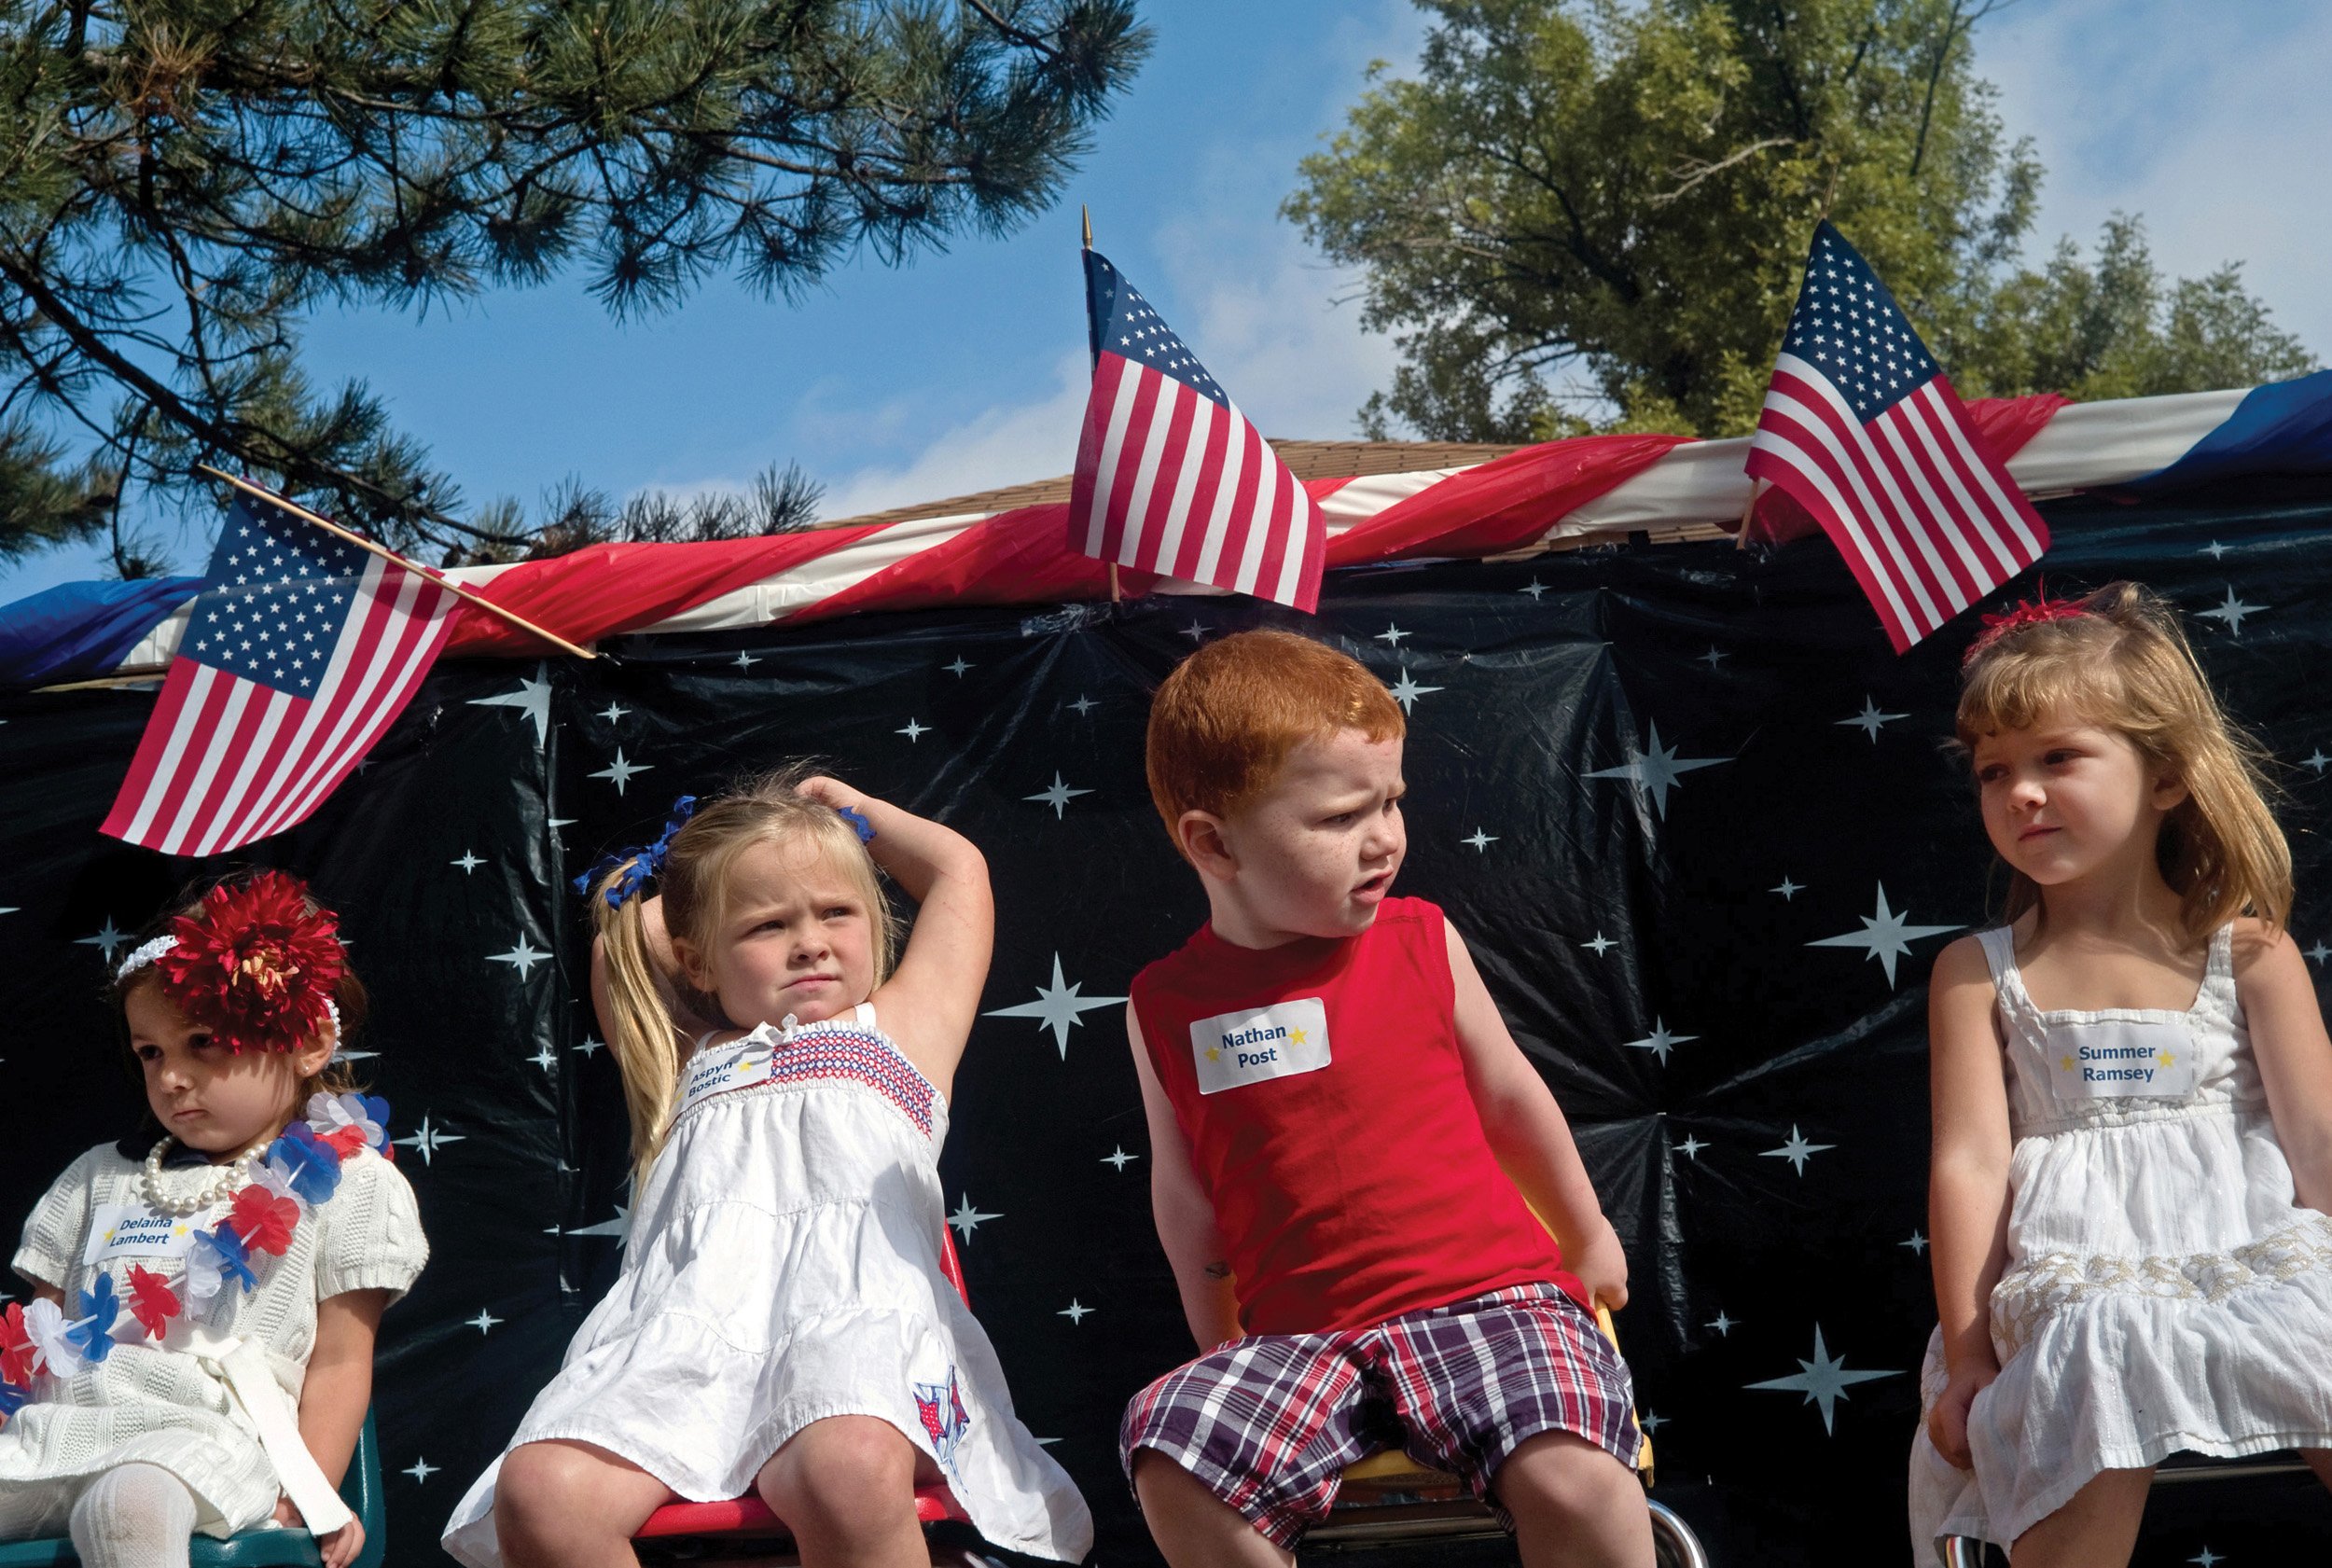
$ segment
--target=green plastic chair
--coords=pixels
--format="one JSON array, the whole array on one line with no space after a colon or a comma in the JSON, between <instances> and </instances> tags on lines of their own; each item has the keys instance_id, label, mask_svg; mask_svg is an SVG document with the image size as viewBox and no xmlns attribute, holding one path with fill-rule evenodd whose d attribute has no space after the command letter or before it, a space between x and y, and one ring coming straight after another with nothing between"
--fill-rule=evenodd
<instances>
[{"instance_id":1,"label":"green plastic chair","mask_svg":"<svg viewBox=\"0 0 2332 1568\"><path fill-rule=\"evenodd\" d=\"M190 1568L318 1568L322 1561L314 1538L302 1529L253 1529L224 1540L198 1533L190 1543ZM375 1422L369 1410L340 1492L344 1501L364 1525L366 1543L353 1568L380 1568L385 1556L386 1519ZM0 1544L0 1568L77 1568L79 1561L69 1538Z\"/></svg>"}]
</instances>

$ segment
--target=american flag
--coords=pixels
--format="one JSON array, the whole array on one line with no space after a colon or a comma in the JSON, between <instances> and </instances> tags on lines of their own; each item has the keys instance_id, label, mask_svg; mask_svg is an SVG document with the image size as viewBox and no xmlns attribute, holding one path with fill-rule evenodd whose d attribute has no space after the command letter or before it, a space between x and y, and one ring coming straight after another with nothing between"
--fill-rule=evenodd
<instances>
[{"instance_id":1,"label":"american flag","mask_svg":"<svg viewBox=\"0 0 2332 1568\"><path fill-rule=\"evenodd\" d=\"M453 594L402 566L372 555L274 506L239 497L230 508L178 650L104 833L165 853L193 855L221 853L292 826L311 815L395 719L426 673L446 635Z\"/></svg>"},{"instance_id":2,"label":"american flag","mask_svg":"<svg viewBox=\"0 0 2332 1568\"><path fill-rule=\"evenodd\" d=\"M1859 255L1826 220L1819 224L1799 297L1774 369L1747 464L1748 475L1778 485L1809 510L1834 541L1879 615L1898 655L2038 558L2049 545L2047 527L2000 464L1982 450L1955 392L1885 287Z\"/></svg>"},{"instance_id":3,"label":"american flag","mask_svg":"<svg viewBox=\"0 0 2332 1568\"><path fill-rule=\"evenodd\" d=\"M1313 499L1201 364L1112 264L1090 249L1084 252L1094 372L1076 467L1069 519L1070 547L1100 560L1265 598L1307 611L1315 610L1326 543L1325 522Z\"/></svg>"}]
</instances>

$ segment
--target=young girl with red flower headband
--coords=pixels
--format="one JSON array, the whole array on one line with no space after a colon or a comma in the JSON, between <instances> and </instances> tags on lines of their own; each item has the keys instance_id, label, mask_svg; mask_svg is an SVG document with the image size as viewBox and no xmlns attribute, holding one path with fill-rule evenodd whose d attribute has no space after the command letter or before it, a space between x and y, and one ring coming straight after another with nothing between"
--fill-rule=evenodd
<instances>
[{"instance_id":1,"label":"young girl with red flower headband","mask_svg":"<svg viewBox=\"0 0 2332 1568\"><path fill-rule=\"evenodd\" d=\"M31 1305L7 1304L0 1320L0 1540L69 1535L89 1568L186 1564L193 1533L223 1537L270 1521L313 1532L327 1568L344 1568L362 1549L365 1533L336 1494L369 1405L373 1341L382 1311L409 1288L427 1256L410 1188L390 1162L384 1103L352 1091L334 1056L363 1019L365 991L344 964L334 920L295 878L266 870L224 881L173 912L118 966L113 986L154 1124L146 1135L89 1150L49 1188L28 1220L13 1268L35 1287Z\"/></svg>"},{"instance_id":2,"label":"young girl with red flower headband","mask_svg":"<svg viewBox=\"0 0 2332 1568\"><path fill-rule=\"evenodd\" d=\"M992 942L992 906L983 857L952 830L823 776L768 779L701 806L685 797L661 839L584 879L604 954L607 1034L631 1106L636 1194L622 1274L578 1330L560 1372L523 1418L507 1451L469 1491L446 1529L447 1550L475 1568L596 1568L635 1562L629 1537L674 1496L704 1503L757 1492L787 1522L808 1568L895 1568L930 1562L913 1502L917 1483L943 1479L985 1540L1048 1560L1081 1561L1091 1542L1090 1518L1072 1483L1017 1419L992 1347L945 1276L937 1156L947 1132L948 1094L979 1002ZM920 906L910 937L894 968L895 936L878 867ZM714 1024L692 1038L676 1024L676 1011Z\"/></svg>"},{"instance_id":3,"label":"young girl with red flower headband","mask_svg":"<svg viewBox=\"0 0 2332 1568\"><path fill-rule=\"evenodd\" d=\"M1931 990L1932 1260L1940 1322L1922 1377L1925 1416L1909 1464L1913 1561L1933 1563L1939 1535L1973 1536L2006 1547L2017 1568L2126 1563L2156 1464L2177 1450L2227 1457L2295 1448L2327 1482L2332 1476L2332 1055L2307 963L2284 927L2293 898L2291 855L2264 798L2256 750L2224 716L2168 606L2131 584L2114 584L2076 603L2047 601L1993 618L1968 655L1957 717L1989 839L2011 874L2006 923L1954 943L1936 959Z\"/></svg>"}]
</instances>

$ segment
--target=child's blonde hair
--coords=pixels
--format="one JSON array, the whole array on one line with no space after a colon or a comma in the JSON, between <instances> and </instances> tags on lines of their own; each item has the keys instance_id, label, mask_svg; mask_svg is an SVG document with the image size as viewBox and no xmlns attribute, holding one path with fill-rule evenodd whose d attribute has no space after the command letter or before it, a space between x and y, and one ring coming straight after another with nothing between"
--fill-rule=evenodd
<instances>
[{"instance_id":1,"label":"child's blonde hair","mask_svg":"<svg viewBox=\"0 0 2332 1568\"><path fill-rule=\"evenodd\" d=\"M2115 581L2056 615L2020 618L1975 645L1964 672L1956 717L1957 738L1970 749L1984 736L2030 727L2052 712L2072 715L2123 734L2152 770L2175 776L2188 793L2164 822L2157 846L2158 868L2182 901L2182 921L2190 935L2202 937L2244 911L2281 930L2294 900L2290 849L2266 800L2265 751L2225 715L2171 607L2139 584ZM2039 889L2030 879L2013 872L2005 915L2012 922L2039 903Z\"/></svg>"},{"instance_id":2,"label":"child's blonde hair","mask_svg":"<svg viewBox=\"0 0 2332 1568\"><path fill-rule=\"evenodd\" d=\"M749 781L702 805L670 839L657 880L667 936L703 955L713 952L725 920L728 871L742 852L763 842L809 842L852 882L867 905L873 932L874 979L878 987L891 972L898 935L874 864L854 826L830 807L798 793L798 784L813 770L799 764ZM590 885L591 907L606 962L611 1048L619 1066L630 1118L635 1195L641 1189L668 1132L675 1106L680 1068L680 1032L657 983L659 971L645 931L642 894L609 901L607 894L625 882L638 854L616 862ZM692 1013L729 1024L716 997L697 990L683 972L667 977Z\"/></svg>"}]
</instances>

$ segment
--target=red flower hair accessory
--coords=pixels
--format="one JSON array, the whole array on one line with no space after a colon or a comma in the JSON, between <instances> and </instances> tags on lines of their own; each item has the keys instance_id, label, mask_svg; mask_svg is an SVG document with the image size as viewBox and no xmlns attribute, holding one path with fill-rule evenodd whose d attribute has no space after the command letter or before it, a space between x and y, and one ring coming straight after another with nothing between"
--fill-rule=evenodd
<instances>
[{"instance_id":1,"label":"red flower hair accessory","mask_svg":"<svg viewBox=\"0 0 2332 1568\"><path fill-rule=\"evenodd\" d=\"M331 912L311 909L303 883L280 872L263 869L241 885L223 884L207 894L196 914L173 919L173 946L154 959L169 996L192 1021L209 1030L232 1050L296 1050L333 1022L332 994L345 966Z\"/></svg>"},{"instance_id":2,"label":"red flower hair accessory","mask_svg":"<svg viewBox=\"0 0 2332 1568\"><path fill-rule=\"evenodd\" d=\"M1963 658L1964 667L2004 637L2025 627L2047 622L2082 618L2090 614L2079 601L2048 599L2044 589L2040 599L2033 602L2020 601L2010 611L1982 616L1982 629L1967 648Z\"/></svg>"}]
</instances>

